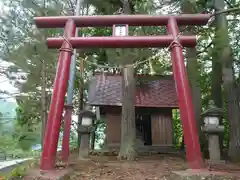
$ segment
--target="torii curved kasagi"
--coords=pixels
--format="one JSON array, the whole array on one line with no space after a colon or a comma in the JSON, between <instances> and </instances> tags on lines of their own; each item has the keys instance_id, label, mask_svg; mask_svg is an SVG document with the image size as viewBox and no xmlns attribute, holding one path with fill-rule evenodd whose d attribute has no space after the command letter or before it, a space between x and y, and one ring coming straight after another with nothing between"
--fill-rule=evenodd
<instances>
[{"instance_id":1,"label":"torii curved kasagi","mask_svg":"<svg viewBox=\"0 0 240 180\"><path fill-rule=\"evenodd\" d=\"M166 16L136 15L118 15L96 16L72 16L50 17L37 17L34 19L38 28L56 28L65 27L64 37L54 38L48 38L47 43L49 48L60 48L60 51L57 70L51 102L45 136L40 168L43 170L49 170L54 168L61 121L64 104L64 97L66 92L69 75L70 61L73 48L92 48L96 47L103 48L131 48L154 47L169 47L171 53L171 57L175 82L178 98L181 118L186 147L187 160L190 168L195 169L203 168L203 163L194 115L192 100L188 83L184 61L183 53L182 51L183 47L194 47L196 44L196 37L180 35L178 26L185 25L205 25L211 17L207 14L200 14L196 15L192 14L184 14L174 16L170 15ZM121 37L117 36L113 37L74 37L75 33L76 27L100 27L109 26L111 27L115 24L127 24L130 26L167 26L168 35L158 36L127 36Z\"/></svg>"}]
</instances>

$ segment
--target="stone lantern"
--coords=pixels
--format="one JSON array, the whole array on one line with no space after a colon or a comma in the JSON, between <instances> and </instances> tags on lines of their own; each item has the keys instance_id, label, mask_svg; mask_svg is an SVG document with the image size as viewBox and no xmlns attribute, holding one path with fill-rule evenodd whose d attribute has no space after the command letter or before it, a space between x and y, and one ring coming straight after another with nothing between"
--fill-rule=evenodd
<instances>
[{"instance_id":1,"label":"stone lantern","mask_svg":"<svg viewBox=\"0 0 240 180\"><path fill-rule=\"evenodd\" d=\"M82 122L81 126L79 126L78 131L81 135L81 140L79 152L79 158L83 158L82 159L89 157L90 135L94 130L93 123L93 119L96 115L92 111L88 110L84 110L79 113L80 118L81 116Z\"/></svg>"},{"instance_id":2,"label":"stone lantern","mask_svg":"<svg viewBox=\"0 0 240 180\"><path fill-rule=\"evenodd\" d=\"M206 133L208 136L208 140L209 158L209 162L215 164L223 163L223 161L221 161L220 149L219 142L219 133L223 133L224 131L224 126L220 125L219 126L219 121L222 116L223 112L223 110L215 106L213 99L209 101L208 109L204 112L203 111L202 115L204 122L204 126L202 126L202 131Z\"/></svg>"}]
</instances>

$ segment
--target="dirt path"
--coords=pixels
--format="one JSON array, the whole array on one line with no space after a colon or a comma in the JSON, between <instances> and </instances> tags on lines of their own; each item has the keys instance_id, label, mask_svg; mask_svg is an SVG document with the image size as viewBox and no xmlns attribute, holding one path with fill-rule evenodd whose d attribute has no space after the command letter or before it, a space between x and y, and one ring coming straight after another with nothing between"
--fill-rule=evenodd
<instances>
[{"instance_id":1,"label":"dirt path","mask_svg":"<svg viewBox=\"0 0 240 180\"><path fill-rule=\"evenodd\" d=\"M74 163L71 165L74 170L74 172L71 178L73 180L167 180L172 170L183 170L187 168L185 161L181 158L177 157L172 157L164 155L155 155L153 156L146 156L141 158L134 162L120 162L116 160L116 157L111 157L103 156L105 157L99 156L91 157L91 160L87 161L83 161L80 163Z\"/></svg>"}]
</instances>

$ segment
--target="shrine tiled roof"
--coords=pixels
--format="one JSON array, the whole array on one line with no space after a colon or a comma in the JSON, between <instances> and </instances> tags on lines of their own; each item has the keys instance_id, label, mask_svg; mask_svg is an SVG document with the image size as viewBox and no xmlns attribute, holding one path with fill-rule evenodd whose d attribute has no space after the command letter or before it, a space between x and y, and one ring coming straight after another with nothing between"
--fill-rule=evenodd
<instances>
[{"instance_id":1,"label":"shrine tiled roof","mask_svg":"<svg viewBox=\"0 0 240 180\"><path fill-rule=\"evenodd\" d=\"M172 108L178 107L178 103L174 80L173 80L172 76L161 76L155 75L157 76L143 75L137 75L137 79L138 79L140 83L136 83L136 94L135 105L138 107L174 107ZM121 100L122 94L121 89L122 91L122 79L121 75L112 74L106 73L98 73L93 76L89 88L88 101L89 105L96 106L122 106Z\"/></svg>"}]
</instances>

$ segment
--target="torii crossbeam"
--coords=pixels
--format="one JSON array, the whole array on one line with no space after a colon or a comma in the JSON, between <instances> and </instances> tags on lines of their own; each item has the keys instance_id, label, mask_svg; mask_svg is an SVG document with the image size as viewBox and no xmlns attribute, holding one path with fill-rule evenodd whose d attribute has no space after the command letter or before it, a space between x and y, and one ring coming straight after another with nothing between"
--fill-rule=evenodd
<instances>
[{"instance_id":1,"label":"torii crossbeam","mask_svg":"<svg viewBox=\"0 0 240 180\"><path fill-rule=\"evenodd\" d=\"M196 15L192 14L181 14L183 15L169 16L133 15L122 15L92 16L77 16L43 17L37 17L34 19L38 28L56 28L65 27L64 37L56 38L48 38L47 43L49 48L60 48L60 51L57 70L51 102L45 136L40 168L43 170L49 170L54 168L61 121L64 104L64 97L66 92L69 73L71 55L73 48L88 48L92 47L107 48L125 48L160 47L169 47L171 54L172 65L179 104L181 121L183 126L184 140L186 147L187 160L190 168L195 169L203 168L203 161L201 153L195 118L194 115L192 99L186 73L186 69L184 64L183 47L194 47L196 44L196 36L186 36L180 35L178 26L183 25L205 25L211 17L207 14L200 14ZM168 35L159 36L109 37L74 37L75 33L76 27L97 27L112 26L115 24L126 24L129 26L167 26Z\"/></svg>"}]
</instances>

